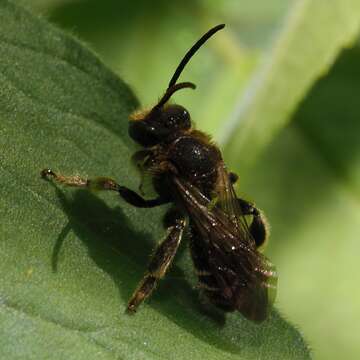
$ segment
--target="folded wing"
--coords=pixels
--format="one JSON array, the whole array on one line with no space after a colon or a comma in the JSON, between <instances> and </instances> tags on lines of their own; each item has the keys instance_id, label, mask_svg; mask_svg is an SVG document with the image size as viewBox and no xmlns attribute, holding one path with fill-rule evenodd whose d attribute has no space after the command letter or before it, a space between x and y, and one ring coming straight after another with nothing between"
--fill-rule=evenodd
<instances>
[{"instance_id":1,"label":"folded wing","mask_svg":"<svg viewBox=\"0 0 360 360\"><path fill-rule=\"evenodd\" d=\"M255 242L250 233L246 222L237 203L235 192L226 174L220 174L222 183L219 187L218 200L214 206L212 201L206 197L194 186L185 180L174 177L176 191L189 215L193 232L192 251L195 265L201 273L200 280L203 285L205 293L214 304L228 311L238 310L248 319L258 322L263 321L267 316L269 309L275 298L277 278L274 266L269 262L267 258L256 250Z\"/></svg>"}]
</instances>

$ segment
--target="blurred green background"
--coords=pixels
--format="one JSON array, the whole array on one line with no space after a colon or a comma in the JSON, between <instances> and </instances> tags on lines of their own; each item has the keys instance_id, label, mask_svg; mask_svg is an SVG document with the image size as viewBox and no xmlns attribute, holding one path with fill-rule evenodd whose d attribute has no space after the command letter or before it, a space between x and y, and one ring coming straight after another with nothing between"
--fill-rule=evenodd
<instances>
[{"instance_id":1,"label":"blurred green background","mask_svg":"<svg viewBox=\"0 0 360 360\"><path fill-rule=\"evenodd\" d=\"M359 265L360 243L358 234L360 223L360 124L359 117L360 71L360 48L355 44L339 53L334 63L307 92L295 113L287 117L286 125L273 133L255 161L242 172L242 161L225 151L224 156L240 174L239 193L252 200L267 214L272 228L272 235L266 253L277 266L279 274L279 285L277 307L288 320L298 326L312 349L315 359L357 359L360 353L360 314ZM176 95L176 101L186 106L190 111L197 127L208 132L217 140L226 144L226 124L232 121L238 110L251 94L266 63L271 60L272 49L296 15L295 0L252 1L238 0L218 1L212 0L134 1L56 0L33 0L30 5L25 1L20 2L73 34L89 45L109 67L130 85L144 106L151 106L163 92L171 75L184 53L194 41L212 25L224 22L228 27L206 45L191 61L180 79L194 82L198 86L196 92L184 91ZM319 31L324 26L319 22ZM287 79L278 79L285 83Z\"/></svg>"}]
</instances>

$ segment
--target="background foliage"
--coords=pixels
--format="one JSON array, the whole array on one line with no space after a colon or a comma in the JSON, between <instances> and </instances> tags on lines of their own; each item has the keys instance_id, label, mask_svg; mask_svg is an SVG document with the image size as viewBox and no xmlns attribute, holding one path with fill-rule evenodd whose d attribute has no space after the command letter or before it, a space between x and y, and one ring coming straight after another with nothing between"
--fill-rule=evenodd
<instances>
[{"instance_id":1,"label":"background foliage","mask_svg":"<svg viewBox=\"0 0 360 360\"><path fill-rule=\"evenodd\" d=\"M198 127L209 132L223 145L224 155L230 167L240 173L239 193L255 201L266 212L272 226L272 237L266 252L277 266L280 276L277 307L289 320L299 326L318 359L354 358L360 351L358 342L359 324L353 320L360 318L360 293L356 281L360 275L357 262L360 245L356 233L360 223L359 198L360 172L358 131L359 130L357 98L360 77L357 74L360 52L356 39L359 32L360 6L357 1L297 1L278 0L264 3L263 1L32 1L31 10L43 14L90 45L134 90L143 105L151 105L162 93L172 72L184 52L201 33L215 23L226 22L228 28L215 38L192 61L181 79L190 80L199 86L195 93L183 91L175 100L188 107ZM183 311L197 302L194 294L187 294L183 278L191 278L186 254L180 256L170 276L177 281L175 286L172 281L165 281L154 301L133 319L121 319L124 327L129 326L129 334L116 330L116 326L102 329L120 316L116 311L119 292L124 303L132 290L125 286L140 276L152 243L146 240L150 232L154 238L161 232L157 227L140 227L136 236L143 239L141 245L123 244L124 262L115 271L112 264L119 261L116 254L117 233L134 235L126 219L138 220L150 215L136 212L104 195L108 208L96 196L87 197L78 193L67 195L32 179L38 168L53 165L69 173L75 171L84 174L100 169L124 182L136 184L135 174L125 169L126 160L110 154L106 142L117 144L120 153L132 147L120 128L112 128L121 114L137 105L120 82L110 85L114 90L108 94L107 83L94 86L93 78L113 78L96 63L89 65L93 75L89 80L61 68L52 86L33 90L37 79L26 81L9 70L17 63L9 61L1 66L19 89L39 99L51 93L56 107L51 113L46 106L42 120L31 117L31 106L26 102L26 112L17 116L38 121L48 140L39 145L39 139L43 139L30 125L19 134L16 123L8 135L16 136L24 158L34 162L33 173L13 171L20 148L6 144L13 151L2 156L2 186L17 194L17 183L10 177L15 174L21 183L31 184L30 193L44 193L50 203L39 203L39 217L56 197L59 210L54 209L43 224L34 227L21 204L27 202L22 193L16 199L10 197L6 204L13 214L24 222L23 231L12 227L13 234L2 224L7 237L25 238L21 244L24 265L30 256L39 257L39 249L32 243L26 247L26 236L51 231L58 239L41 249L42 258L54 257L48 264L34 263L2 281L1 292L12 300L10 312L15 312L17 321L26 315L16 309L25 309L25 314L36 314L23 321L40 322L43 332L53 325L35 315L50 313L62 332L63 328L76 330L68 339L90 353L100 350L95 344L93 349L82 346L84 331L107 357L107 351L122 355L127 346L135 359L145 355L150 358L147 348L151 323L161 321L163 334L177 334L191 343L196 357L206 352L233 358L239 353L239 340L244 349L241 355L274 358L274 352L286 358L291 353L291 348L281 348L282 335L289 339L297 334L275 313L268 326L275 326L275 337L268 339L269 327L259 330L230 317L220 337L213 323L198 315L197 309ZM6 249L7 261L3 262L1 273L11 267L11 254L17 257L20 248ZM100 303L92 304L85 319L77 318L88 297ZM302 344L293 345L292 357L307 357ZM83 275L90 271L91 279L79 282L65 270L78 268L77 279L88 279ZM11 98L9 88L2 88L2 103L6 105ZM113 292L108 304L100 304L102 291ZM43 69L43 78L58 67L44 68L42 62L32 68ZM46 291L49 302L40 305L35 299ZM100 235L109 241L109 249L96 244ZM203 321L204 332L194 332L194 322ZM14 322L14 314L2 319L9 329ZM65 304L74 298L69 295L76 291L79 304ZM130 343L135 336L145 339L142 345ZM63 305L68 313L52 313L58 304L60 310ZM78 124L78 136L73 140L74 123ZM105 216L91 225L100 210ZM100 311L104 307L114 309L114 314ZM57 276L47 268L59 266ZM78 98L65 97L67 89ZM152 212L154 225L160 213ZM118 108L104 106L118 101ZM74 119L73 109L82 106ZM84 114L91 119L90 123L81 119ZM70 154L82 152L76 160ZM105 282L109 275L115 280L111 283ZM159 308L165 316L156 317ZM57 126L54 118L65 122ZM26 344L26 326L22 329ZM4 29L6 12L0 28ZM113 133L120 133L121 143ZM49 152L48 158L38 155ZM99 288L88 289L99 283ZM85 87L89 94L81 93Z\"/></svg>"}]
</instances>

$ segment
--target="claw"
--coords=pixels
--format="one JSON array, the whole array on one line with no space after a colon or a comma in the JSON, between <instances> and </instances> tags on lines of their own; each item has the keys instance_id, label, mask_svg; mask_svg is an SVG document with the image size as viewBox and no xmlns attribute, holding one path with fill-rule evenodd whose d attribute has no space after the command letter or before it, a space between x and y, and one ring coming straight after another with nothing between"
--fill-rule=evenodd
<instances>
[{"instance_id":1,"label":"claw","mask_svg":"<svg viewBox=\"0 0 360 360\"><path fill-rule=\"evenodd\" d=\"M50 177L56 177L56 174L49 168L45 169L43 169L40 174L42 179L48 179Z\"/></svg>"}]
</instances>

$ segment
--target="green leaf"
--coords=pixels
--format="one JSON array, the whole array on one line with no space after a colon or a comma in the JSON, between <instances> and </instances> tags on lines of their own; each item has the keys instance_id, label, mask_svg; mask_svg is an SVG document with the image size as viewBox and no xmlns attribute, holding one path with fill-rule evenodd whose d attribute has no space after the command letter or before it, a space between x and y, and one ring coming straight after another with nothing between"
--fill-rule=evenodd
<instances>
[{"instance_id":1,"label":"green leaf","mask_svg":"<svg viewBox=\"0 0 360 360\"><path fill-rule=\"evenodd\" d=\"M355 40L359 32L360 18L360 2L356 0L334 0L330 2L326 0L298 0L290 15L283 31L267 62L254 80L246 95L241 100L234 111L230 122L226 124L221 140L226 145L225 152L230 163L237 167L240 163L243 170L251 164L265 147L288 122L293 111L315 81L327 71L335 59L340 50Z\"/></svg>"},{"instance_id":2,"label":"green leaf","mask_svg":"<svg viewBox=\"0 0 360 360\"><path fill-rule=\"evenodd\" d=\"M39 170L49 166L66 174L97 175L110 176L135 189L140 181L129 160L134 148L127 135L127 117L139 105L128 87L101 64L97 58L73 39L8 1L1 1L0 6L0 173L1 204L0 245L0 357L6 359L184 359L184 354L191 359L275 359L309 359L309 351L298 331L288 323L274 309L268 321L259 326L246 321L238 314L229 314L224 325L220 315L204 313L188 272L189 259L186 253L181 256L152 298L133 316L124 315L127 301L146 268L149 255L158 238L162 236L161 219L164 209L142 210L131 208L112 194L94 194L80 190L58 188L40 179Z\"/></svg>"}]
</instances>

